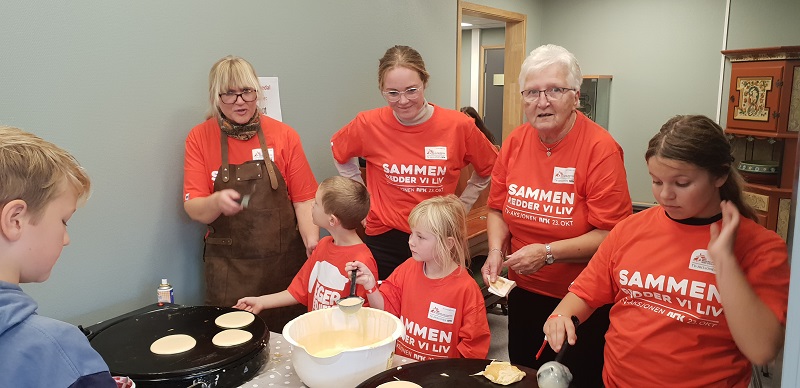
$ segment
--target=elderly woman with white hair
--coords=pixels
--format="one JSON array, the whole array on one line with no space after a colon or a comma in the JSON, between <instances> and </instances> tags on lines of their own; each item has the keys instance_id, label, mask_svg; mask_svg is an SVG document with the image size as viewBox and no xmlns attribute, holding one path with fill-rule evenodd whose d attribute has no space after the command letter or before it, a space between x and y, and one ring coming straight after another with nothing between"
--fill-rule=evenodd
<instances>
[{"instance_id":1,"label":"elderly woman with white hair","mask_svg":"<svg viewBox=\"0 0 800 388\"><path fill-rule=\"evenodd\" d=\"M556 354L548 347L537 361L536 356L542 338L537 334L561 299L567 294L569 285L584 268L610 230L632 212L621 148L607 131L578 111L582 75L575 56L561 46L545 45L532 51L523 64L519 79L527 122L513 131L504 141L493 171L489 199L488 231L489 255L482 269L484 281L493 282L504 267L509 267L509 276L518 286L509 294L509 354L511 362L536 369L545 362L553 360ZM608 307L600 309L577 330L581 339L561 361L571 369L576 386L602 386L603 336L608 327Z\"/></svg>"}]
</instances>

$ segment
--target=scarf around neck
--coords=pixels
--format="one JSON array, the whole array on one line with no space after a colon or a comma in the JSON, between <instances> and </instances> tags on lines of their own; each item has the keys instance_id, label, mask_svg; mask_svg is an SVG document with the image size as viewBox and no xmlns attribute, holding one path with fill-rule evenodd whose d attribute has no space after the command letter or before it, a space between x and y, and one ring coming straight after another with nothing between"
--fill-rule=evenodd
<instances>
[{"instance_id":1,"label":"scarf around neck","mask_svg":"<svg viewBox=\"0 0 800 388\"><path fill-rule=\"evenodd\" d=\"M253 117L245 124L239 124L232 121L227 118L220 111L219 114L218 123L223 133L232 138L246 141L253 137L257 132L260 127L260 113L257 108Z\"/></svg>"}]
</instances>

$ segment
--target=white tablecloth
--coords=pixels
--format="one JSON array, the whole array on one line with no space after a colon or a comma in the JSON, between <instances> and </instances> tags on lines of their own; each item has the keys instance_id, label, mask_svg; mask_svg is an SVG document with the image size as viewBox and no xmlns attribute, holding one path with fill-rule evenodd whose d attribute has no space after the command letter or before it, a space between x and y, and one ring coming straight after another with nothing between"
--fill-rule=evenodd
<instances>
[{"instance_id":1,"label":"white tablecloth","mask_svg":"<svg viewBox=\"0 0 800 388\"><path fill-rule=\"evenodd\" d=\"M280 333L270 332L269 349L269 359L254 378L240 386L242 388L286 387L306 387L301 381L295 372L292 365L291 356L292 351L291 346ZM398 366L413 362L413 360L402 356L393 355L393 366Z\"/></svg>"}]
</instances>

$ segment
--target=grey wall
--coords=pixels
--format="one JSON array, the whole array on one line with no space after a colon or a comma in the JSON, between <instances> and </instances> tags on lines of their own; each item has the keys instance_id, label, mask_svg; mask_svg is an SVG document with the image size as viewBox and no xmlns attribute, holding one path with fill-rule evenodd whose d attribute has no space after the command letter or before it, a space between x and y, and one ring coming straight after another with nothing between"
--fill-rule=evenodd
<instances>
[{"instance_id":1,"label":"grey wall","mask_svg":"<svg viewBox=\"0 0 800 388\"><path fill-rule=\"evenodd\" d=\"M377 61L391 44L408 44L420 51L432 76L426 95L430 101L451 108L454 103L457 1L392 0L286 1L134 1L33 2L21 0L4 0L0 5L0 122L29 130L70 150L90 173L95 188L91 199L70 221L71 246L66 247L48 282L22 286L40 303L40 314L86 325L155 302L155 289L162 277L170 278L178 303L202 303L201 226L189 220L181 206L183 143L189 129L203 120L207 105L207 74L213 62L227 54L241 55L253 63L259 75L279 76L283 119L298 131L318 180L335 174L329 149L330 136L360 111L384 104L376 84Z\"/></svg>"},{"instance_id":2,"label":"grey wall","mask_svg":"<svg viewBox=\"0 0 800 388\"><path fill-rule=\"evenodd\" d=\"M643 157L648 141L668 118L676 114L703 114L714 117L717 106L720 58L725 10L725 0L630 1L626 0L610 0L602 2L582 1L544 1L542 31L544 42L562 45L575 54L584 74L612 74L609 120L609 130L624 149L630 192L634 201L653 202L650 186L650 180Z\"/></svg>"}]
</instances>

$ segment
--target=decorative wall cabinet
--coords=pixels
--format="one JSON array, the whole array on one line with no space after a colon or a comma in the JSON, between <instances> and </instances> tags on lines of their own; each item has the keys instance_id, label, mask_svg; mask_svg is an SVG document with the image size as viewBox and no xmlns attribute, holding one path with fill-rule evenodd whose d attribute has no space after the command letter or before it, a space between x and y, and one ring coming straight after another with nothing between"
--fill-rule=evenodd
<instances>
[{"instance_id":1,"label":"decorative wall cabinet","mask_svg":"<svg viewBox=\"0 0 800 388\"><path fill-rule=\"evenodd\" d=\"M794 182L797 172L797 143L800 130L800 46L784 46L780 47L721 51L731 61L731 79L726 131L732 142L737 166L746 180L746 200L757 210L760 223L787 239Z\"/></svg>"}]
</instances>

